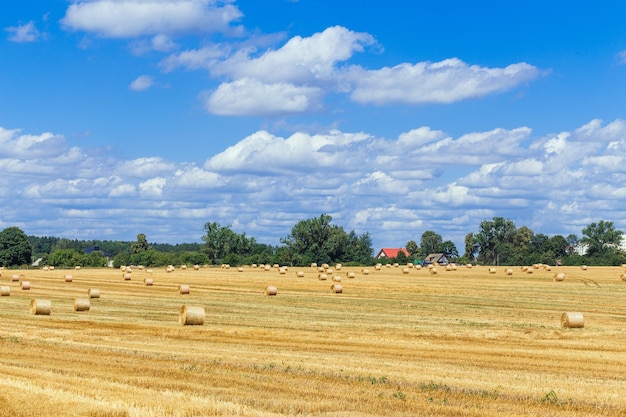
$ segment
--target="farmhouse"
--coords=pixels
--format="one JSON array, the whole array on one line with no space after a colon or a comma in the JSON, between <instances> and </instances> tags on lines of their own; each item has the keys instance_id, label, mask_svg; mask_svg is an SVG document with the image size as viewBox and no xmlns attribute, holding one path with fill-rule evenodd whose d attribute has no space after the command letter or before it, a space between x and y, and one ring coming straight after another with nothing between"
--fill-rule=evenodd
<instances>
[{"instance_id":1,"label":"farmhouse","mask_svg":"<svg viewBox=\"0 0 626 417\"><path fill-rule=\"evenodd\" d=\"M449 264L449 262L445 255L442 253L434 253L427 256L426 256L424 260L424 264L432 264L437 265L444 266Z\"/></svg>"},{"instance_id":2,"label":"farmhouse","mask_svg":"<svg viewBox=\"0 0 626 417\"><path fill-rule=\"evenodd\" d=\"M376 256L376 259L386 259L397 258L398 254L402 251L408 258L409 254L408 251L404 248L382 248L378 253Z\"/></svg>"}]
</instances>

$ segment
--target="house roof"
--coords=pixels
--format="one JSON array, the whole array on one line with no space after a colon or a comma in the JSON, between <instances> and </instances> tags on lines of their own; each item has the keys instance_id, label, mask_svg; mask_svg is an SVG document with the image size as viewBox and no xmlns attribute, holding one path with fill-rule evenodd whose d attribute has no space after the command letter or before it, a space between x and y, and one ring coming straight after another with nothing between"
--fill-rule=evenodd
<instances>
[{"instance_id":1,"label":"house roof","mask_svg":"<svg viewBox=\"0 0 626 417\"><path fill-rule=\"evenodd\" d=\"M382 254L385 258L396 258L401 250L408 258L409 254L408 251L404 248L382 248L377 255L376 258L380 258Z\"/></svg>"},{"instance_id":2,"label":"house roof","mask_svg":"<svg viewBox=\"0 0 626 417\"><path fill-rule=\"evenodd\" d=\"M438 263L441 261L443 261L447 263L447 259L444 255L443 253L432 253L434 254L429 254L424 260L429 263Z\"/></svg>"}]
</instances>

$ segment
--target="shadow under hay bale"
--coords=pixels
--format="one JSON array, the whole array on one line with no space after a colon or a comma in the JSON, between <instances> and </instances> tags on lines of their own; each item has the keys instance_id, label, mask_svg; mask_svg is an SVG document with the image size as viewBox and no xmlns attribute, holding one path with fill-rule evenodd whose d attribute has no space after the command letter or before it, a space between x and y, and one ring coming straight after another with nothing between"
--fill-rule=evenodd
<instances>
[{"instance_id":1,"label":"shadow under hay bale","mask_svg":"<svg viewBox=\"0 0 626 417\"><path fill-rule=\"evenodd\" d=\"M90 300L85 298L78 298L74 300L73 309L73 310L78 312L89 311L90 309Z\"/></svg>"},{"instance_id":2,"label":"shadow under hay bale","mask_svg":"<svg viewBox=\"0 0 626 417\"><path fill-rule=\"evenodd\" d=\"M582 313L578 312L564 312L561 317L561 323L562 327L571 328L584 328L584 319Z\"/></svg>"},{"instance_id":3,"label":"shadow under hay bale","mask_svg":"<svg viewBox=\"0 0 626 417\"><path fill-rule=\"evenodd\" d=\"M205 310L203 307L182 305L179 316L179 321L182 326L191 325L203 325L205 318Z\"/></svg>"},{"instance_id":4,"label":"shadow under hay bale","mask_svg":"<svg viewBox=\"0 0 626 417\"><path fill-rule=\"evenodd\" d=\"M29 308L30 314L35 315L51 315L51 303L49 300L33 299L30 302Z\"/></svg>"},{"instance_id":5,"label":"shadow under hay bale","mask_svg":"<svg viewBox=\"0 0 626 417\"><path fill-rule=\"evenodd\" d=\"M267 286L265 292L266 295L269 296L276 296L277 294L277 288L274 286Z\"/></svg>"}]
</instances>

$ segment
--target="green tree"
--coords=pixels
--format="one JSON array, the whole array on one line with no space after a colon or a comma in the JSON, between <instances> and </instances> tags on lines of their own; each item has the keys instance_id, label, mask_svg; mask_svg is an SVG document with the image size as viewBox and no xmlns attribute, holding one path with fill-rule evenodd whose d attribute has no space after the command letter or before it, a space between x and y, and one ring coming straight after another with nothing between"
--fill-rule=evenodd
<instances>
[{"instance_id":1,"label":"green tree","mask_svg":"<svg viewBox=\"0 0 626 417\"><path fill-rule=\"evenodd\" d=\"M49 265L57 267L66 267L85 266L87 263L87 255L74 249L62 249L56 250L49 255L48 261Z\"/></svg>"},{"instance_id":2,"label":"green tree","mask_svg":"<svg viewBox=\"0 0 626 417\"><path fill-rule=\"evenodd\" d=\"M453 261L459 258L458 250L453 242L449 240L442 242L439 247L439 252L444 254L450 261Z\"/></svg>"},{"instance_id":3,"label":"green tree","mask_svg":"<svg viewBox=\"0 0 626 417\"><path fill-rule=\"evenodd\" d=\"M151 249L151 248L148 242L145 234L141 233L137 235L137 240L136 242L132 242L130 248L131 254L135 254L147 251Z\"/></svg>"},{"instance_id":4,"label":"green tree","mask_svg":"<svg viewBox=\"0 0 626 417\"><path fill-rule=\"evenodd\" d=\"M470 263L474 261L477 254L479 250L475 237L473 233L469 233L465 236L464 243L465 247L465 251L463 257Z\"/></svg>"},{"instance_id":5,"label":"green tree","mask_svg":"<svg viewBox=\"0 0 626 417\"><path fill-rule=\"evenodd\" d=\"M405 248L409 254L409 256L415 258L419 256L419 247L417 243L413 240L411 240L406 243Z\"/></svg>"},{"instance_id":6,"label":"green tree","mask_svg":"<svg viewBox=\"0 0 626 417\"><path fill-rule=\"evenodd\" d=\"M615 253L620 246L623 234L622 231L615 229L613 222L601 220L600 222L596 223L594 222L590 224L582 230L583 237L581 238L580 242L587 245L587 255L600 257L611 253Z\"/></svg>"},{"instance_id":7,"label":"green tree","mask_svg":"<svg viewBox=\"0 0 626 417\"><path fill-rule=\"evenodd\" d=\"M441 236L433 231L428 230L422 233L420 244L420 254L423 258L432 253L438 253L443 240Z\"/></svg>"},{"instance_id":8,"label":"green tree","mask_svg":"<svg viewBox=\"0 0 626 417\"><path fill-rule=\"evenodd\" d=\"M7 267L12 266L30 264L32 261L32 246L24 232L19 227L10 227L0 231L0 265Z\"/></svg>"},{"instance_id":9,"label":"green tree","mask_svg":"<svg viewBox=\"0 0 626 417\"><path fill-rule=\"evenodd\" d=\"M516 228L514 223L510 220L505 219L501 217L495 217L491 220L485 220L480 223L479 231L475 236L475 240L479 248L478 261L482 263L497 265L501 264L506 266L511 260L513 239L515 235Z\"/></svg>"}]
</instances>

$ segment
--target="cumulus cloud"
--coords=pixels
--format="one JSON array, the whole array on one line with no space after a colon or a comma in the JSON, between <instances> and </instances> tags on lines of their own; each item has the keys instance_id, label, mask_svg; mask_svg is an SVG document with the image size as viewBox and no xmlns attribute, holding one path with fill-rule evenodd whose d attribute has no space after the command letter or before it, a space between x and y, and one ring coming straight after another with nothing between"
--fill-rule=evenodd
<instances>
[{"instance_id":1,"label":"cumulus cloud","mask_svg":"<svg viewBox=\"0 0 626 417\"><path fill-rule=\"evenodd\" d=\"M83 31L93 33L105 38L130 38L148 35L169 35L199 32L222 32L231 30L230 24L239 19L242 15L238 8L228 2L223 2L212 0L180 0L176 1L156 0L95 0L91 1L78 1L69 6L61 22L66 29Z\"/></svg>"},{"instance_id":2,"label":"cumulus cloud","mask_svg":"<svg viewBox=\"0 0 626 417\"><path fill-rule=\"evenodd\" d=\"M39 40L42 36L40 32L36 27L34 21L30 21L24 24L5 28L5 31L9 33L8 40L14 42L20 43L35 42Z\"/></svg>"},{"instance_id":3,"label":"cumulus cloud","mask_svg":"<svg viewBox=\"0 0 626 417\"><path fill-rule=\"evenodd\" d=\"M143 91L149 89L154 83L154 79L152 76L146 75L142 75L137 78L130 83L129 89L135 91Z\"/></svg>"},{"instance_id":4,"label":"cumulus cloud","mask_svg":"<svg viewBox=\"0 0 626 417\"><path fill-rule=\"evenodd\" d=\"M427 127L417 127L392 138L380 138L364 132L349 133L337 130L315 134L298 132L284 138L266 131L257 131L199 165L193 162L173 163L164 158L148 157L120 161L107 155L91 156L86 150L68 147L61 136L53 134L24 134L18 130L0 129L0 195L4 196L3 221L23 224L28 234L86 237L100 228L119 238L128 232L128 225L135 225L129 239L140 232L148 233L152 240L173 242L200 239L204 222L211 220L233 225L262 241L277 243L297 221L329 212L338 224L358 232L370 232L376 245L401 244L418 237L424 230L436 230L446 238L461 243L465 234L475 230L481 221L492 216L502 216L546 234L578 233L588 219L615 220L617 228L626 228L620 211L625 198L626 123L620 119L607 123L595 119L581 127L535 138L528 127L471 132L455 137ZM477 158L478 152L488 151L483 160ZM52 140L60 149L43 145ZM460 158L462 152L472 153L472 157ZM585 153L577 150L586 145Z\"/></svg>"}]
</instances>

